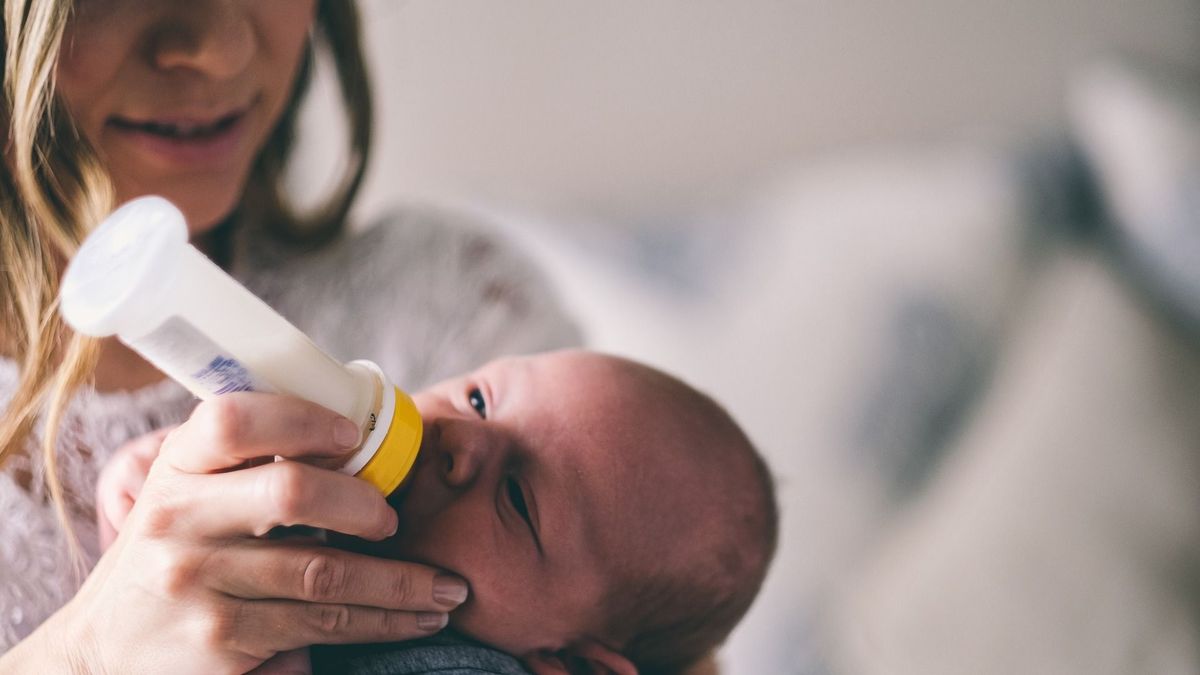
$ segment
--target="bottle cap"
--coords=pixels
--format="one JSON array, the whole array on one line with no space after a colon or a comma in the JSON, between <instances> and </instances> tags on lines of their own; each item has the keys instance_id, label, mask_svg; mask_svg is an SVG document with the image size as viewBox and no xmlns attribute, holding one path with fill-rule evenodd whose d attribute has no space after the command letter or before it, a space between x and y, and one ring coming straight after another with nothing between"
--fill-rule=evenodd
<instances>
[{"instance_id":1,"label":"bottle cap","mask_svg":"<svg viewBox=\"0 0 1200 675\"><path fill-rule=\"evenodd\" d=\"M342 472L354 475L371 483L386 496L395 491L408 475L414 465L420 448L423 431L423 422L411 397L391 383L378 366L370 361L359 360L351 363L366 367L377 375L382 389L379 410L358 452L341 468Z\"/></svg>"},{"instance_id":2,"label":"bottle cap","mask_svg":"<svg viewBox=\"0 0 1200 675\"><path fill-rule=\"evenodd\" d=\"M386 496L394 492L408 475L414 465L420 448L423 431L422 421L413 401L407 394L396 387L392 387L395 401L392 418L383 441L370 460L356 475L373 484Z\"/></svg>"},{"instance_id":3,"label":"bottle cap","mask_svg":"<svg viewBox=\"0 0 1200 675\"><path fill-rule=\"evenodd\" d=\"M61 311L68 324L78 332L97 337L134 332L157 324L153 318L168 297L188 239L188 230L182 213L166 199L150 196L129 201L108 216L87 238L66 268L61 287Z\"/></svg>"}]
</instances>

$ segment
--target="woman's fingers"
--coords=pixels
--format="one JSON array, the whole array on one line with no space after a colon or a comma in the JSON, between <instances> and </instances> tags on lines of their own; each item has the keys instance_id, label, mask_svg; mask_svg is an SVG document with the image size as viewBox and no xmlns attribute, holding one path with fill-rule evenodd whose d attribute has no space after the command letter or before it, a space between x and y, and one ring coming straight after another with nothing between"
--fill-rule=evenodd
<instances>
[{"instance_id":1,"label":"woman's fingers","mask_svg":"<svg viewBox=\"0 0 1200 675\"><path fill-rule=\"evenodd\" d=\"M466 582L455 576L418 564L372 557L325 547L303 546L288 548L276 542L248 542L243 545L224 547L213 552L205 562L202 572L214 589L233 597L247 599L281 599L323 604L342 604L412 612L444 613L454 609L467 599L468 589Z\"/></svg>"},{"instance_id":2,"label":"woman's fingers","mask_svg":"<svg viewBox=\"0 0 1200 675\"><path fill-rule=\"evenodd\" d=\"M97 481L96 499L98 521L102 550L106 548L116 537L142 488L151 466L158 454L164 438L175 427L168 427L143 435L121 446L102 470Z\"/></svg>"},{"instance_id":3,"label":"woman's fingers","mask_svg":"<svg viewBox=\"0 0 1200 675\"><path fill-rule=\"evenodd\" d=\"M101 551L105 551L116 539L119 533L119 527L112 522L113 518L104 508L97 508L97 519L99 543ZM127 505L122 508L131 509L133 505L133 500L127 500ZM121 509L122 507L110 504L109 509Z\"/></svg>"},{"instance_id":4,"label":"woman's fingers","mask_svg":"<svg viewBox=\"0 0 1200 675\"><path fill-rule=\"evenodd\" d=\"M118 454L102 471L97 481L96 498L97 513L102 534L103 548L109 543L122 526L144 481L144 477L140 479L136 476L135 459L128 455ZM107 536L111 530L112 537Z\"/></svg>"},{"instance_id":5,"label":"woman's fingers","mask_svg":"<svg viewBox=\"0 0 1200 675\"><path fill-rule=\"evenodd\" d=\"M171 425L154 430L135 439L122 448L128 449L131 454L143 460L147 466L158 456L163 442L168 435L177 429L179 425Z\"/></svg>"},{"instance_id":6,"label":"woman's fingers","mask_svg":"<svg viewBox=\"0 0 1200 675\"><path fill-rule=\"evenodd\" d=\"M139 501L140 515L151 534L163 535L170 533L207 538L264 536L276 527L299 525L334 531L370 540L380 540L395 533L399 517L373 485L355 477L293 461L281 461L217 475L201 476L179 476L179 480L166 482L155 498Z\"/></svg>"},{"instance_id":7,"label":"woman's fingers","mask_svg":"<svg viewBox=\"0 0 1200 675\"><path fill-rule=\"evenodd\" d=\"M228 635L217 636L219 641L228 643L231 648L253 654L267 648L275 652L282 652L314 644L349 644L400 641L429 636L443 629L448 621L448 614L436 612L409 612L333 604L316 604L279 600L260 600L242 602L235 610L236 619Z\"/></svg>"},{"instance_id":8,"label":"woman's fingers","mask_svg":"<svg viewBox=\"0 0 1200 675\"><path fill-rule=\"evenodd\" d=\"M162 446L161 456L172 468L187 473L212 473L238 467L248 460L273 456L289 458L328 458L346 455L359 444L360 431L353 422L317 404L293 397L249 392L239 392L201 402L187 422L168 435Z\"/></svg>"}]
</instances>

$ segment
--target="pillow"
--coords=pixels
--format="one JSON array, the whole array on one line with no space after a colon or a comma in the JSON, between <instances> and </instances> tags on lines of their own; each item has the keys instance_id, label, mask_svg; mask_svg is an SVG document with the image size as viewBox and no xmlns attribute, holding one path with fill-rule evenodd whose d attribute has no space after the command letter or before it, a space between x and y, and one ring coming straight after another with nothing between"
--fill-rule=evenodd
<instances>
[{"instance_id":1,"label":"pillow","mask_svg":"<svg viewBox=\"0 0 1200 675\"><path fill-rule=\"evenodd\" d=\"M1072 132L1092 170L1119 260L1160 306L1193 327L1200 327L1200 83L1200 74L1129 61L1113 61L1092 68L1076 81L1069 104Z\"/></svg>"}]
</instances>

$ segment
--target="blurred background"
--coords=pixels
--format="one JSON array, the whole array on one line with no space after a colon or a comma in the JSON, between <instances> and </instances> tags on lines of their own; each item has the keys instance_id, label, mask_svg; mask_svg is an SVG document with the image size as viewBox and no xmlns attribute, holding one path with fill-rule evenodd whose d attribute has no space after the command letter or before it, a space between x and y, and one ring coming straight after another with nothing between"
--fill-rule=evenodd
<instances>
[{"instance_id":1,"label":"blurred background","mask_svg":"<svg viewBox=\"0 0 1200 675\"><path fill-rule=\"evenodd\" d=\"M1200 3L1193 0L836 0L607 0L601 3L548 0L362 0L367 42L376 87L378 144L357 215L363 223L401 201L465 210L520 241L544 268L596 347L639 358L674 372L722 399L761 447L776 473L783 516L781 549L759 602L717 658L724 673L1198 673L1200 660L1200 296ZM304 147L300 189L320 185L339 158L332 91L318 85L304 122L323 140Z\"/></svg>"}]
</instances>

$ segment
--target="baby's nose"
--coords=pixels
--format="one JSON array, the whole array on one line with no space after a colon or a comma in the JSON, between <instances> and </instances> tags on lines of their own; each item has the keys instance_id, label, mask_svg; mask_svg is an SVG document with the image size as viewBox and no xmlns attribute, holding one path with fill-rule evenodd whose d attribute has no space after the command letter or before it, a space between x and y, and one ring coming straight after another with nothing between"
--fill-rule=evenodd
<instances>
[{"instance_id":1,"label":"baby's nose","mask_svg":"<svg viewBox=\"0 0 1200 675\"><path fill-rule=\"evenodd\" d=\"M473 483L484 466L490 453L488 436L479 423L457 420L449 420L438 424L436 448L439 474L448 486L459 489L467 487Z\"/></svg>"}]
</instances>

